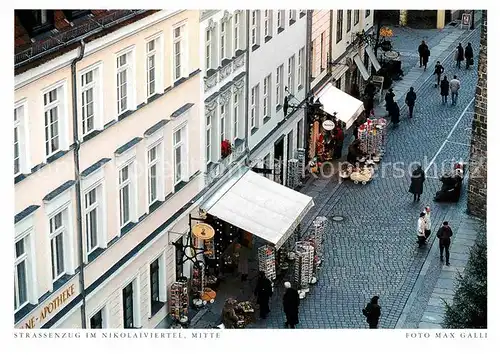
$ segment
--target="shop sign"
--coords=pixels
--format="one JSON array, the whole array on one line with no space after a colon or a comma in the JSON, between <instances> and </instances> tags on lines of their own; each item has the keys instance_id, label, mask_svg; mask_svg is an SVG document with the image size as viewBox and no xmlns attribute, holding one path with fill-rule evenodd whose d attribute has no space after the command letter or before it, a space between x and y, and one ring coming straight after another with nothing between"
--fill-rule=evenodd
<instances>
[{"instance_id":1,"label":"shop sign","mask_svg":"<svg viewBox=\"0 0 500 355\"><path fill-rule=\"evenodd\" d=\"M325 120L322 124L323 129L330 131L334 129L335 125L335 123L333 121L329 120Z\"/></svg>"},{"instance_id":2,"label":"shop sign","mask_svg":"<svg viewBox=\"0 0 500 355\"><path fill-rule=\"evenodd\" d=\"M470 26L471 22L471 14L469 13L463 13L462 16L462 25L465 26Z\"/></svg>"},{"instance_id":3,"label":"shop sign","mask_svg":"<svg viewBox=\"0 0 500 355\"><path fill-rule=\"evenodd\" d=\"M213 238L215 234L215 231L213 227L208 224L204 223L198 223L192 227L192 233L197 239L202 240L209 240Z\"/></svg>"},{"instance_id":4,"label":"shop sign","mask_svg":"<svg viewBox=\"0 0 500 355\"><path fill-rule=\"evenodd\" d=\"M68 303L70 298L72 298L75 294L75 284L72 284L62 291L51 301L38 309L37 313L33 314L31 317L26 319L18 328L23 329L31 329L40 328L44 324L50 320L62 307Z\"/></svg>"}]
</instances>

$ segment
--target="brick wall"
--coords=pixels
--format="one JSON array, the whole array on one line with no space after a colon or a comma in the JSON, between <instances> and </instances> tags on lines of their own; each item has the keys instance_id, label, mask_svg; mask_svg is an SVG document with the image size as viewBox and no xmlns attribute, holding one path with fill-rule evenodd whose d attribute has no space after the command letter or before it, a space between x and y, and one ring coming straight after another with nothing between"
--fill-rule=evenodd
<instances>
[{"instance_id":1,"label":"brick wall","mask_svg":"<svg viewBox=\"0 0 500 355\"><path fill-rule=\"evenodd\" d=\"M487 11L483 10L481 39L478 66L478 79L475 97L475 111L472 129L472 134L470 152L470 172L468 190L468 212L475 216L486 220L487 182Z\"/></svg>"}]
</instances>

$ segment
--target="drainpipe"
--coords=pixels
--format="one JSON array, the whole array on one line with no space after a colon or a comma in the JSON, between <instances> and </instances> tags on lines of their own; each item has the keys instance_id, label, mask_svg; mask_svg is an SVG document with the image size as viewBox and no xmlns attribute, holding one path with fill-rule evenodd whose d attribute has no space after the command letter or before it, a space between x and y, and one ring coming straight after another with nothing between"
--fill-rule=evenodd
<instances>
[{"instance_id":1,"label":"drainpipe","mask_svg":"<svg viewBox=\"0 0 500 355\"><path fill-rule=\"evenodd\" d=\"M79 275L80 291L82 296L81 317L82 329L86 329L87 325L86 314L86 294L84 278L84 257L83 240L82 217L81 186L81 182L79 160L79 151L81 142L79 140L78 131L79 121L78 123L77 90L76 63L81 61L84 55L85 47L85 43L83 39L79 42L80 50L79 56L72 61L71 66L72 83L73 123L73 139L75 143L74 156L75 185L76 199L77 236L78 244L78 253L80 270Z\"/></svg>"},{"instance_id":2,"label":"drainpipe","mask_svg":"<svg viewBox=\"0 0 500 355\"><path fill-rule=\"evenodd\" d=\"M328 60L327 65L328 73L327 75L331 76L332 73L331 66L329 63L333 62L333 42L334 40L336 44L336 37L334 37L334 33L333 29L334 27L334 23L333 19L334 11L330 9L329 26L329 39L328 56ZM312 10L311 13L311 17L310 22L312 27ZM312 33L312 28L311 30ZM335 34L336 36L336 31Z\"/></svg>"},{"instance_id":3,"label":"drainpipe","mask_svg":"<svg viewBox=\"0 0 500 355\"><path fill-rule=\"evenodd\" d=\"M312 44L312 22L313 10L307 10L306 25L307 26L306 31L305 69L305 97L308 101L308 95L314 95L313 89L311 86L312 60L311 50L313 49ZM302 136L303 147L301 148L305 149L305 162L308 163L308 151L310 131L309 128L309 117L308 102L304 106L304 115L302 131L303 131L303 138ZM329 49L329 53L331 53L331 36L330 38ZM329 66L328 61L327 63L327 69ZM331 16L330 21L331 23Z\"/></svg>"},{"instance_id":4,"label":"drainpipe","mask_svg":"<svg viewBox=\"0 0 500 355\"><path fill-rule=\"evenodd\" d=\"M245 160L247 166L249 162L249 134L248 129L249 127L248 122L249 116L248 118L249 98L249 60L251 51L250 44L249 36L250 32L250 25L249 27L250 19L250 10L245 10L246 12L245 24L246 30L246 58L245 69L246 73L245 98L245 112L244 116L245 120L245 149L247 156Z\"/></svg>"}]
</instances>

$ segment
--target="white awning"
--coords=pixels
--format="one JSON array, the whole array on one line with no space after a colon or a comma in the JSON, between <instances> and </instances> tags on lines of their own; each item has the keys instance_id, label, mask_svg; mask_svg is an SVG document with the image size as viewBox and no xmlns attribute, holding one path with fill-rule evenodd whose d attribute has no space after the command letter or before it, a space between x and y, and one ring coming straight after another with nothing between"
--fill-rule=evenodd
<instances>
[{"instance_id":1,"label":"white awning","mask_svg":"<svg viewBox=\"0 0 500 355\"><path fill-rule=\"evenodd\" d=\"M346 123L346 129L349 128L358 117L364 109L363 102L335 87L330 82L318 93L317 97L323 106L323 110L332 116L336 111L336 118Z\"/></svg>"},{"instance_id":2,"label":"white awning","mask_svg":"<svg viewBox=\"0 0 500 355\"><path fill-rule=\"evenodd\" d=\"M365 50L373 66L377 72L381 69L381 66L374 52L373 48L369 45L365 47Z\"/></svg>"},{"instance_id":3,"label":"white awning","mask_svg":"<svg viewBox=\"0 0 500 355\"><path fill-rule=\"evenodd\" d=\"M206 212L259 237L273 244L277 248L281 247L292 234L305 215L314 205L312 197L302 194L270 180L250 170L238 172L201 206Z\"/></svg>"},{"instance_id":4,"label":"white awning","mask_svg":"<svg viewBox=\"0 0 500 355\"><path fill-rule=\"evenodd\" d=\"M361 58L357 53L353 58L353 59L361 74L365 81L369 79L369 74Z\"/></svg>"}]
</instances>

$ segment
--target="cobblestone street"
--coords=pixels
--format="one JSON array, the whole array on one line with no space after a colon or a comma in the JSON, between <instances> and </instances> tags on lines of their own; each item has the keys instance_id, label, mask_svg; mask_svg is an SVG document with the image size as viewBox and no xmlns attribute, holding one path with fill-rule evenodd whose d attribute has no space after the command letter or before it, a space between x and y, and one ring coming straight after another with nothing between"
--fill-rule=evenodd
<instances>
[{"instance_id":1,"label":"cobblestone street","mask_svg":"<svg viewBox=\"0 0 500 355\"><path fill-rule=\"evenodd\" d=\"M432 199L434 194L440 187L438 176L455 161L468 161L470 130L473 115L473 100L477 78L476 67L468 71L454 68L453 51L460 40L464 46L471 41L476 56L479 49L479 31L465 33L438 58L431 58L430 69L414 85L418 95L414 118L409 120L403 97L400 101L402 122L399 128L390 130L386 154L383 162L386 167L384 175L379 169L378 176L371 183L364 186L345 181L339 184L337 180L317 180L303 192L315 198L316 205L303 225L307 228L316 215L344 217L339 223L331 220L325 247L326 255L320 273L320 279L302 303L300 309L300 328L367 328L361 310L372 295L379 295L382 309L380 328L395 328L428 254L430 248L420 250L415 247L416 222L419 213L425 205L431 205L433 225L432 239L443 220L448 220L456 230L465 214L465 191L459 204L435 204ZM450 80L455 73L462 82L457 106L442 106L438 89L434 88L433 66L436 59L444 63L445 73ZM409 166L410 162L421 162L428 174L421 202L417 204L412 203L412 196L407 192L409 185ZM273 297L270 318L255 325L260 328L283 328L284 317L281 307L282 289L279 285ZM422 301L420 305L416 301L411 315L406 318L406 325L416 327L421 318L427 304ZM425 292L431 293L435 283L431 272L428 282L423 284L420 299L425 299ZM444 34L453 30L445 30L428 36L431 47L437 44ZM395 162L405 169L405 177L393 177L393 170ZM409 43L403 39L403 31L397 36L402 43ZM422 31L412 31L411 36L420 36ZM436 280L441 267L436 263ZM417 37L411 41L418 45L421 39ZM458 259L452 266L463 266ZM414 57L412 64L417 65L418 57Z\"/></svg>"}]
</instances>

